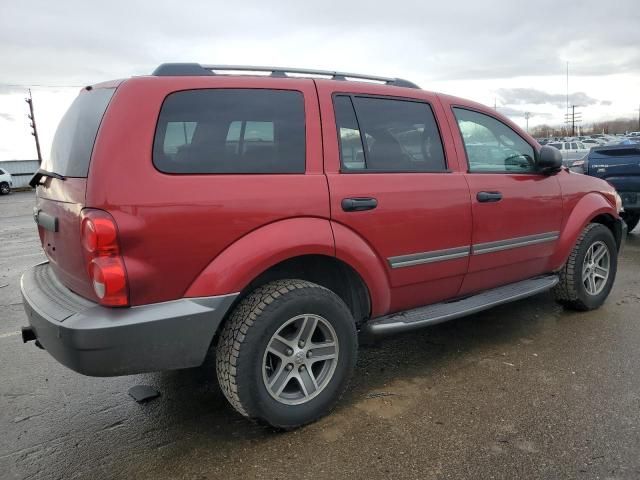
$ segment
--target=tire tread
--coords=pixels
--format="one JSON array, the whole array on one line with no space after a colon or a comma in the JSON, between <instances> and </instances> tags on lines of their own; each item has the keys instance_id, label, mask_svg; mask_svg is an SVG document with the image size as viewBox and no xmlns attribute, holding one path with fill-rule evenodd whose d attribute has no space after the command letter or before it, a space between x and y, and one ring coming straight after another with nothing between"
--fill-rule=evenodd
<instances>
[{"instance_id":1,"label":"tire tread","mask_svg":"<svg viewBox=\"0 0 640 480\"><path fill-rule=\"evenodd\" d=\"M222 329L216 348L216 372L221 390L233 407L243 416L260 423L267 423L275 428L290 429L301 425L275 425L260 418L256 418L250 408L243 400L239 394L239 386L242 380L236 367L243 347L246 343L249 330L260 318L264 311L278 299L293 292L300 292L300 294L308 294L308 290L320 291L330 299L339 303L341 307L347 309L346 305L332 292L324 287L304 280L296 279L288 279L274 281L259 287L242 300L236 307ZM309 423L322 416L327 412L319 412L317 417L305 423ZM332 404L337 403L342 395L344 389Z\"/></svg>"},{"instance_id":2,"label":"tire tread","mask_svg":"<svg viewBox=\"0 0 640 480\"><path fill-rule=\"evenodd\" d=\"M583 230L577 240L566 262L559 272L559 282L553 289L553 293L557 302L568 308L580 311L585 311L591 308L581 300L575 287L576 275L582 275L576 269L579 259L579 251L586 237L594 230L603 228L609 230L600 223L590 223Z\"/></svg>"}]
</instances>

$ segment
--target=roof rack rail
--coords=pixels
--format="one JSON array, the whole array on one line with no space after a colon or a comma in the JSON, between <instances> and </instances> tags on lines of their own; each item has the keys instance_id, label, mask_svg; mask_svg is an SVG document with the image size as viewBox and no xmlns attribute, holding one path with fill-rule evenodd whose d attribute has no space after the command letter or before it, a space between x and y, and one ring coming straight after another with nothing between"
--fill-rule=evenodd
<instances>
[{"instance_id":1,"label":"roof rack rail","mask_svg":"<svg viewBox=\"0 0 640 480\"><path fill-rule=\"evenodd\" d=\"M382 82L389 85L412 88L420 88L412 82L398 78L369 75L335 71L279 67L239 65L211 65L207 64L203 65L196 63L165 63L157 67L152 74L155 76L192 76L215 75L215 71L264 72L270 72L270 76L275 77L288 77L288 74L306 74L310 75L327 76L334 80L345 80L349 79L366 80Z\"/></svg>"}]
</instances>

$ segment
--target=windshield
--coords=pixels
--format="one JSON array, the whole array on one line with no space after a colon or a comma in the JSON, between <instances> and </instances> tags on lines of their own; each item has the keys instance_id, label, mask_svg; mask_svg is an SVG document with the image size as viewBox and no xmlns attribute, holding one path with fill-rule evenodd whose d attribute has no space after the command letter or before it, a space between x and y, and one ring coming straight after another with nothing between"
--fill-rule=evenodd
<instances>
[{"instance_id":1,"label":"windshield","mask_svg":"<svg viewBox=\"0 0 640 480\"><path fill-rule=\"evenodd\" d=\"M49 157L44 159L41 169L57 173L66 177L87 177L92 150L99 126L108 104L115 90L101 88L82 92L74 101L60 122L55 134Z\"/></svg>"}]
</instances>

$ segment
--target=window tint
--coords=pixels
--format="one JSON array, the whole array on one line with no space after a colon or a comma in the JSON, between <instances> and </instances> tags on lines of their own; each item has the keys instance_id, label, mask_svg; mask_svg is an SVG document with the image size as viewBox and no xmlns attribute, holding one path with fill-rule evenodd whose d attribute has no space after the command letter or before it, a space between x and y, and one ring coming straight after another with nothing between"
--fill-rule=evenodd
<instances>
[{"instance_id":1,"label":"window tint","mask_svg":"<svg viewBox=\"0 0 640 480\"><path fill-rule=\"evenodd\" d=\"M201 89L174 93L168 96L162 106L155 136L153 160L157 168L167 173L303 173L305 169L305 128L303 96L300 92L277 90L247 89Z\"/></svg>"},{"instance_id":2,"label":"window tint","mask_svg":"<svg viewBox=\"0 0 640 480\"><path fill-rule=\"evenodd\" d=\"M44 159L41 168L45 170L69 177L87 177L92 152L98 129L109 102L115 90L111 89L96 88L90 91L83 91L74 101L58 125L51 147L50 155Z\"/></svg>"},{"instance_id":3,"label":"window tint","mask_svg":"<svg viewBox=\"0 0 640 480\"><path fill-rule=\"evenodd\" d=\"M534 161L535 155L533 147L530 145L508 126L491 116L460 108L453 108L466 149L470 172L528 172L534 170Z\"/></svg>"},{"instance_id":4,"label":"window tint","mask_svg":"<svg viewBox=\"0 0 640 480\"><path fill-rule=\"evenodd\" d=\"M431 108L427 104L419 102L389 99L340 95L333 98L340 143L341 159L344 170L359 170L393 172L412 171L420 172L445 171L446 167L442 143Z\"/></svg>"},{"instance_id":5,"label":"window tint","mask_svg":"<svg viewBox=\"0 0 640 480\"><path fill-rule=\"evenodd\" d=\"M164 142L164 152L175 155L180 147L190 144L195 130L196 122L167 122Z\"/></svg>"},{"instance_id":6,"label":"window tint","mask_svg":"<svg viewBox=\"0 0 640 480\"><path fill-rule=\"evenodd\" d=\"M340 152L343 166L349 170L366 169L364 154L364 150L357 121L355 115L350 97L344 96L337 96L334 100L334 106L339 137L340 139Z\"/></svg>"},{"instance_id":7,"label":"window tint","mask_svg":"<svg viewBox=\"0 0 640 480\"><path fill-rule=\"evenodd\" d=\"M562 144L560 143L551 143L548 145L556 148L560 150L562 150Z\"/></svg>"},{"instance_id":8,"label":"window tint","mask_svg":"<svg viewBox=\"0 0 640 480\"><path fill-rule=\"evenodd\" d=\"M572 143L571 144L571 149L578 149L578 144L574 142Z\"/></svg>"},{"instance_id":9,"label":"window tint","mask_svg":"<svg viewBox=\"0 0 640 480\"><path fill-rule=\"evenodd\" d=\"M0 169L0 175L4 175L5 174L4 170Z\"/></svg>"}]
</instances>

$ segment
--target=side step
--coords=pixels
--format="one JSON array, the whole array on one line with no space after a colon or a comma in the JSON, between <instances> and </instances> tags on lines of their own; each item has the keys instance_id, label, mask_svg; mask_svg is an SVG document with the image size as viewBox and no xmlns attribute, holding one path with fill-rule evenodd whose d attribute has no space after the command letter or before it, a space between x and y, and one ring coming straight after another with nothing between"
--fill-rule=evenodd
<instances>
[{"instance_id":1,"label":"side step","mask_svg":"<svg viewBox=\"0 0 640 480\"><path fill-rule=\"evenodd\" d=\"M557 275L551 275L526 280L488 290L472 296L453 301L435 304L406 311L374 319L364 325L362 334L379 335L412 330L458 318L488 309L498 305L525 298L550 289L558 283L559 279Z\"/></svg>"}]
</instances>

